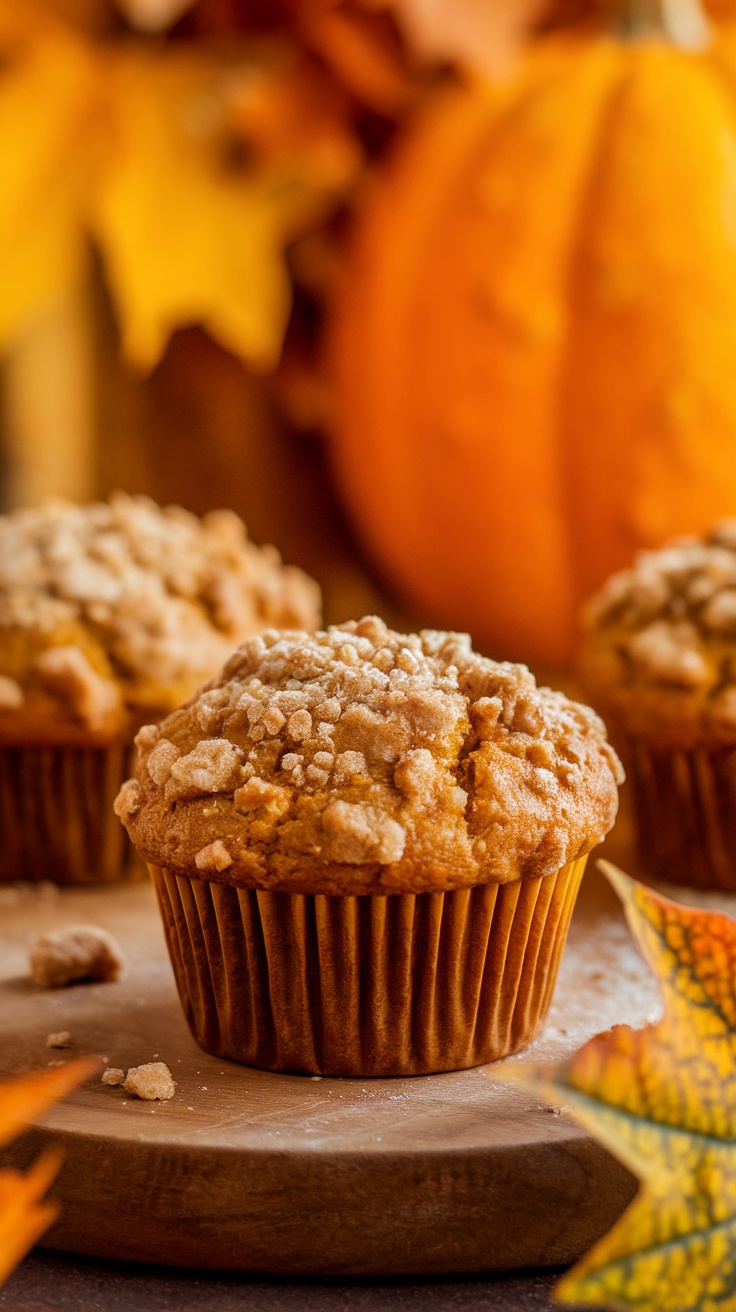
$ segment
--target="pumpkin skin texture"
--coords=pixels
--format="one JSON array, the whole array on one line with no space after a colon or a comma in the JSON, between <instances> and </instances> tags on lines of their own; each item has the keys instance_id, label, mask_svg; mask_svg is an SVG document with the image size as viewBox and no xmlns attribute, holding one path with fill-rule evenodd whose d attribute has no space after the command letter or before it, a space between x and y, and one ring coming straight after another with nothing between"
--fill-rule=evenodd
<instances>
[{"instance_id":1,"label":"pumpkin skin texture","mask_svg":"<svg viewBox=\"0 0 736 1312\"><path fill-rule=\"evenodd\" d=\"M562 668L572 660L579 604L641 547L654 547L675 534L704 532L717 518L736 512L736 48L733 31L723 31L707 52L693 55L658 41L626 43L605 35L560 33L535 43L514 80L501 90L479 82L445 90L407 133L364 208L331 335L335 417L332 449L337 478L364 542L382 571L429 622L471 630L476 643L495 656Z\"/></svg>"}]
</instances>

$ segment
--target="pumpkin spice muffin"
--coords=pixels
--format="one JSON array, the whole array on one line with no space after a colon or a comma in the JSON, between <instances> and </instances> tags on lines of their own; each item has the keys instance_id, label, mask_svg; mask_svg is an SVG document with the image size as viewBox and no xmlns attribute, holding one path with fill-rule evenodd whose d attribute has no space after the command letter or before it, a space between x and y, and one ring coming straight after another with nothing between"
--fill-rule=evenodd
<instances>
[{"instance_id":1,"label":"pumpkin spice muffin","mask_svg":"<svg viewBox=\"0 0 736 1312\"><path fill-rule=\"evenodd\" d=\"M466 1067L505 1055L530 1040L546 1011L587 853L611 828L616 812L619 765L595 713L537 685L527 668L484 659L472 651L468 636L430 631L403 637L371 617L314 634L266 632L247 641L187 706L139 732L135 778L124 783L115 807L153 874L179 991L195 1038L209 1051L267 1068L345 1075L407 1074Z\"/></svg>"},{"instance_id":2,"label":"pumpkin spice muffin","mask_svg":"<svg viewBox=\"0 0 736 1312\"><path fill-rule=\"evenodd\" d=\"M706 539L679 540L659 551L640 554L634 567L612 577L588 606L584 617L587 631L580 672L594 704L606 720L612 737L628 768L642 866L658 879L708 888L736 889L736 519L719 523Z\"/></svg>"},{"instance_id":3,"label":"pumpkin spice muffin","mask_svg":"<svg viewBox=\"0 0 736 1312\"><path fill-rule=\"evenodd\" d=\"M230 511L215 511L201 520L178 507L159 508L150 499L117 493L106 503L79 505L56 502L0 517L0 822L3 834L0 879L94 882L117 879L131 863L132 851L111 814L112 801L128 771L133 734L142 723L164 716L215 672L236 645L257 630L275 625L315 627L319 617L318 587L300 571L283 567L274 548L258 548L248 541L243 523Z\"/></svg>"}]
</instances>

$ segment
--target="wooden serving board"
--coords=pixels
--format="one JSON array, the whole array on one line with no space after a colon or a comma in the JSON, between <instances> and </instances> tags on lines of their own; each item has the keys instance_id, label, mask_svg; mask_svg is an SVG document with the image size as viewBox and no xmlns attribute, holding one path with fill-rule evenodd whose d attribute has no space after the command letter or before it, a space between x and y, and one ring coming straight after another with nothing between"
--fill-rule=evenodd
<instances>
[{"instance_id":1,"label":"wooden serving board","mask_svg":"<svg viewBox=\"0 0 736 1312\"><path fill-rule=\"evenodd\" d=\"M301 1077L262 1072L204 1054L190 1037L176 994L152 890L147 884L95 890L0 889L0 1078L27 1072L80 1053L98 1053L123 1070L158 1057L169 1065L177 1082L176 1096L168 1103L145 1103L94 1079L49 1111L2 1155L1 1161L25 1168L49 1143L62 1144L66 1158L53 1192L63 1206L44 1243L70 1252L187 1266L291 1274L402 1274L466 1272L565 1263L577 1256L608 1228L635 1192L632 1177L573 1123L566 1109L545 1107L524 1091L497 1080L498 1065L435 1076L370 1081ZM501 1064L507 1068L518 1060L551 1061L569 1054L594 1033L621 1021L640 1026L658 1014L657 990L632 943L617 903L598 874L586 875L547 1026L526 1053ZM28 943L39 932L82 921L102 925L115 933L130 961L123 981L42 992L28 980ZM60 1053L45 1046L48 1034L68 1029L74 1048Z\"/></svg>"}]
</instances>

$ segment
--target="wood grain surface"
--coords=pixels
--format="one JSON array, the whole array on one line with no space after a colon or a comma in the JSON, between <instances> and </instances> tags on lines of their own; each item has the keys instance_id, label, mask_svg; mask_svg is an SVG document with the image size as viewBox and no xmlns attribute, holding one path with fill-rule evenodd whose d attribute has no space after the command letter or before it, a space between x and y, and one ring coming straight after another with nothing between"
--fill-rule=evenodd
<instances>
[{"instance_id":1,"label":"wood grain surface","mask_svg":"<svg viewBox=\"0 0 736 1312\"><path fill-rule=\"evenodd\" d=\"M11 1276L0 1292L0 1308L5 1312L119 1312L361 1312L553 1312L552 1291L559 1272L532 1272L480 1277L390 1280L289 1280L256 1276L206 1273L111 1262L36 1250Z\"/></svg>"},{"instance_id":2,"label":"wood grain surface","mask_svg":"<svg viewBox=\"0 0 736 1312\"><path fill-rule=\"evenodd\" d=\"M124 1069L156 1058L167 1061L178 1083L175 1097L168 1103L147 1103L94 1079L48 1113L2 1157L24 1167L51 1141L62 1144L67 1156L55 1190L63 1209L47 1243L77 1253L201 1268L311 1275L389 1275L467 1272L566 1263L584 1251L610 1225L634 1193L631 1177L573 1124L565 1108L551 1109L497 1078L500 1065L429 1077L366 1081L271 1074L208 1056L191 1040L178 1002L152 893L148 884L93 890L0 890L0 1012L3 1028L0 1077L25 1072L82 1052L98 1053ZM586 877L547 1025L521 1060L552 1061L572 1051L593 1033L622 1020L639 1026L657 1013L656 989L632 944L617 904L597 873ZM39 931L79 922L101 924L116 934L129 958L128 976L120 981L44 992L30 983L27 971L28 942ZM61 1053L45 1046L48 1034L68 1029L74 1047Z\"/></svg>"}]
</instances>

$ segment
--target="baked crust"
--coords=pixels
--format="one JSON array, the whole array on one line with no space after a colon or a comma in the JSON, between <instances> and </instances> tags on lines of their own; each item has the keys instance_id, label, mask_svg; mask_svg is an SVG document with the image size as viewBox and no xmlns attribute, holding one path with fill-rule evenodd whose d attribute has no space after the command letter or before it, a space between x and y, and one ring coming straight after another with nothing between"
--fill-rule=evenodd
<instances>
[{"instance_id":1,"label":"baked crust","mask_svg":"<svg viewBox=\"0 0 736 1312\"><path fill-rule=\"evenodd\" d=\"M375 616L314 634L266 632L247 641L228 661L220 678L207 684L189 704L138 734L135 778L124 783L115 807L137 848L150 863L180 874L249 887L296 892L344 894L439 890L548 875L591 849L614 824L621 767L594 712L549 689L539 689L526 667L493 662L474 653L467 635L429 631L407 636L393 633Z\"/></svg>"},{"instance_id":2,"label":"baked crust","mask_svg":"<svg viewBox=\"0 0 736 1312\"><path fill-rule=\"evenodd\" d=\"M660 745L688 748L699 746L727 747L736 744L736 519L720 522L705 539L679 539L660 551L641 553L632 568L612 576L583 612L586 635L580 663L581 677L594 703L611 725L631 736L656 740Z\"/></svg>"},{"instance_id":3,"label":"baked crust","mask_svg":"<svg viewBox=\"0 0 736 1312\"><path fill-rule=\"evenodd\" d=\"M161 508L145 497L114 493L107 502L80 506L58 501L0 517L0 743L100 743L131 734L143 721L159 717L192 695L201 682L218 669L236 644L266 626L316 628L320 604L318 586L299 570L283 566L276 550L251 544L242 521L231 511L214 511L201 520L178 507Z\"/></svg>"}]
</instances>

